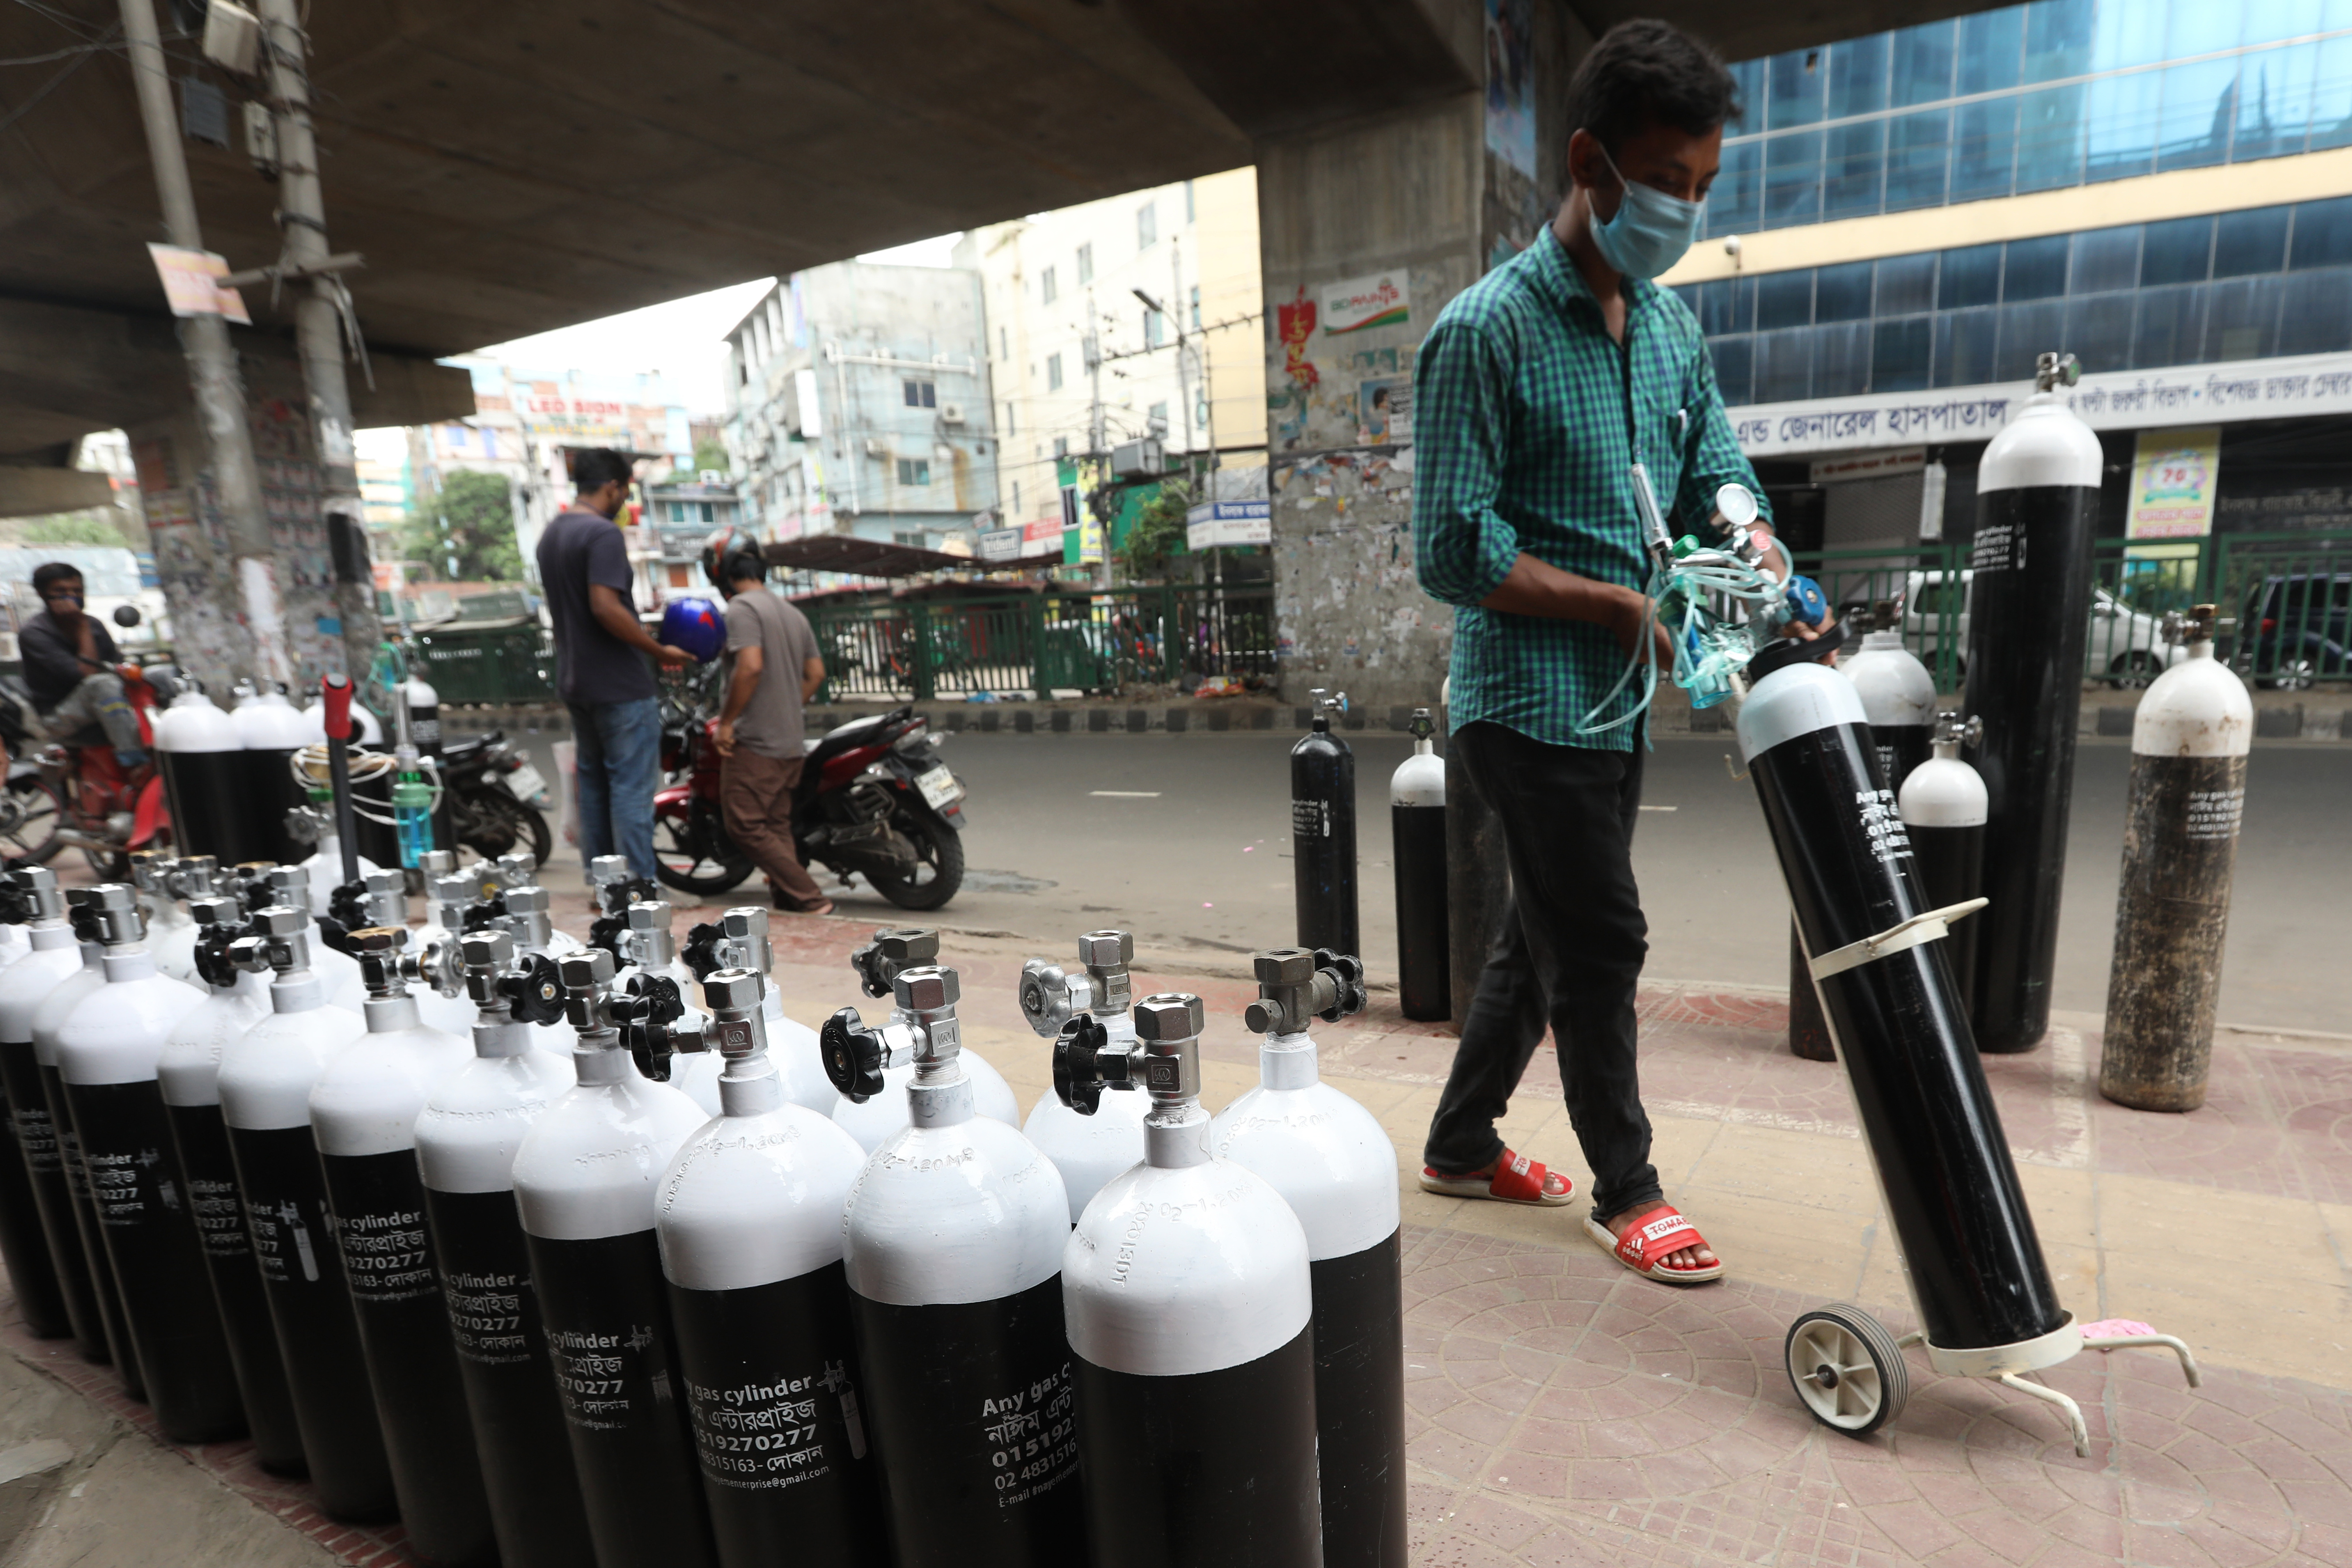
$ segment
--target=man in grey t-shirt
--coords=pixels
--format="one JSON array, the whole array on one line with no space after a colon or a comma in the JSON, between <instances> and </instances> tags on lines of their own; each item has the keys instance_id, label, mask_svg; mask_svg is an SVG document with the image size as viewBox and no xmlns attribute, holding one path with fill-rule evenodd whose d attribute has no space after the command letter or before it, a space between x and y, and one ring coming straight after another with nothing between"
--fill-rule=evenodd
<instances>
[{"instance_id":1,"label":"man in grey t-shirt","mask_svg":"<svg viewBox=\"0 0 2352 1568\"><path fill-rule=\"evenodd\" d=\"M720 801L729 833L767 874L776 908L824 915L835 910L798 858L791 818L793 792L804 766L803 705L824 681L825 672L812 629L799 609L764 588L766 563L756 541L737 530L714 535L702 554L705 573L727 597L729 674L727 697L713 734L722 759Z\"/></svg>"}]
</instances>

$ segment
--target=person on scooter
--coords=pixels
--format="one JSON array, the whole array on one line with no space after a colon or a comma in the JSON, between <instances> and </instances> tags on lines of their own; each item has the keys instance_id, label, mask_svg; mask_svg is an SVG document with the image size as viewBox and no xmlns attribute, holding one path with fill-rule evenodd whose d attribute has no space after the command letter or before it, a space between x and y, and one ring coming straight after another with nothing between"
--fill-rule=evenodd
<instances>
[{"instance_id":1,"label":"person on scooter","mask_svg":"<svg viewBox=\"0 0 2352 1568\"><path fill-rule=\"evenodd\" d=\"M826 678L813 630L800 609L765 588L766 562L757 540L739 530L712 534L701 556L704 573L727 600L729 672L725 701L713 731L713 742L721 757L720 801L729 833L768 876L774 907L794 912L829 915L835 909L798 858L791 817L793 793L805 763L803 706Z\"/></svg>"},{"instance_id":2,"label":"person on scooter","mask_svg":"<svg viewBox=\"0 0 2352 1568\"><path fill-rule=\"evenodd\" d=\"M99 725L126 773L147 763L138 717L126 698L123 682L142 679L138 667L121 661L121 652L105 626L84 611L87 601L81 573L69 563L52 562L36 568L31 583L45 608L26 621L19 638L25 679L36 709L51 738L65 744L93 724Z\"/></svg>"}]
</instances>

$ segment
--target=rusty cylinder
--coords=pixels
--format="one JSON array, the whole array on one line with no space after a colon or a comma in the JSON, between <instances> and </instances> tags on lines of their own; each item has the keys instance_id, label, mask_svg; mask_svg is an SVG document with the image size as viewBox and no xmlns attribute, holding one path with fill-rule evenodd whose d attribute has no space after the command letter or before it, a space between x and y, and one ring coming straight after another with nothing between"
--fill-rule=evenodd
<instances>
[{"instance_id":1,"label":"rusty cylinder","mask_svg":"<svg viewBox=\"0 0 2352 1568\"><path fill-rule=\"evenodd\" d=\"M2220 975L2252 722L2252 701L2241 679L2211 656L2211 605L2199 605L2189 618L2186 658L2153 681L2136 714L2116 927L2099 1085L2106 1099L2143 1110L2188 1111L2204 1104L2218 1004Z\"/></svg>"}]
</instances>

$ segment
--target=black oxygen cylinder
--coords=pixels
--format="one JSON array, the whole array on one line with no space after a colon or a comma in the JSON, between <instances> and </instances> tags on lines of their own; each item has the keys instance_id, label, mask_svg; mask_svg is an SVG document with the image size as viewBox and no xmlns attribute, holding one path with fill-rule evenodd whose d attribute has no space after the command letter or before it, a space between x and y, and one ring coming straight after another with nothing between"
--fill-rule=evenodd
<instances>
[{"instance_id":1,"label":"black oxygen cylinder","mask_svg":"<svg viewBox=\"0 0 2352 1568\"><path fill-rule=\"evenodd\" d=\"M59 1278L47 1247L26 1155L20 1145L13 1103L5 1098L5 1075L0 1075L0 1260L27 1331L39 1339L68 1338L74 1331Z\"/></svg>"},{"instance_id":2,"label":"black oxygen cylinder","mask_svg":"<svg viewBox=\"0 0 2352 1568\"><path fill-rule=\"evenodd\" d=\"M0 972L0 1086L5 1088L13 1139L22 1157L44 1254L58 1289L66 1321L83 1360L104 1365L110 1358L97 1292L75 1228L59 1139L48 1110L31 1030L34 1013L55 987L82 969L79 943L63 920L64 899L54 872L42 866L11 872L12 889L30 904L29 952Z\"/></svg>"},{"instance_id":3,"label":"black oxygen cylinder","mask_svg":"<svg viewBox=\"0 0 2352 1568\"><path fill-rule=\"evenodd\" d=\"M2253 712L2243 681L2212 657L2212 605L2199 605L2191 615L2186 660L2167 669L2147 689L2135 717L2123 861L2099 1085L2107 1100L2147 1110L2188 1111L2205 1103Z\"/></svg>"},{"instance_id":4,"label":"black oxygen cylinder","mask_svg":"<svg viewBox=\"0 0 2352 1568\"><path fill-rule=\"evenodd\" d=\"M1124 1049L1105 1048L1094 1019L1074 1019L1055 1047L1055 1087L1066 1103L1086 1110L1109 1083L1152 1095L1144 1162L1106 1185L1087 1205L1065 1248L1062 1279L1066 1330L1076 1376L1076 1428L1093 1562L1119 1568L1321 1568L1324 1559L1318 1480L1313 1285L1306 1232L1286 1202L1263 1177L1211 1152L1208 1114L1199 1106L1202 1004L1197 995L1165 994L1143 998L1133 1009L1139 1042Z\"/></svg>"},{"instance_id":5,"label":"black oxygen cylinder","mask_svg":"<svg viewBox=\"0 0 2352 1568\"><path fill-rule=\"evenodd\" d=\"M1738 735L1780 863L1929 1343L1945 1350L2017 1344L2057 1331L2064 1321L1939 935L1932 925L1906 925L1933 909L1852 684L1816 664L1791 661L1760 674L1738 720Z\"/></svg>"},{"instance_id":6,"label":"black oxygen cylinder","mask_svg":"<svg viewBox=\"0 0 2352 1568\"><path fill-rule=\"evenodd\" d=\"M2097 517L2103 457L2097 437L2062 401L2056 387L2073 382L2073 361L2044 354L2033 394L1988 446L1979 471L1978 521L1971 548L1967 675L1962 710L1982 721L1985 736L1976 762L1989 797L1984 860L1988 909L1979 944L1971 1012L1979 1049L2006 1053L2031 1050L2047 1033L2092 589L2092 546Z\"/></svg>"},{"instance_id":7,"label":"black oxygen cylinder","mask_svg":"<svg viewBox=\"0 0 2352 1568\"><path fill-rule=\"evenodd\" d=\"M242 1436L247 1429L184 1180L173 1158L169 1121L157 1075L171 1026L200 999L191 986L159 973L146 947L134 888L110 883L94 889L106 939L105 984L84 999L58 1026L58 1078L81 1143L99 1239L121 1291L122 1330L139 1363L158 1426L171 1441L194 1445Z\"/></svg>"},{"instance_id":8,"label":"black oxygen cylinder","mask_svg":"<svg viewBox=\"0 0 2352 1568\"><path fill-rule=\"evenodd\" d=\"M1930 907L1947 908L1981 897L1983 887L1983 849L1987 808L1985 787L1974 769L1958 756L1962 743L1976 727L1959 725L1958 713L1942 714L1929 760L1912 770L1897 789L1898 809L1909 837ZM1965 978L1975 971L1978 935L1986 923L1981 914L1954 924L1947 939L1948 964L1967 998Z\"/></svg>"},{"instance_id":9,"label":"black oxygen cylinder","mask_svg":"<svg viewBox=\"0 0 2352 1568\"><path fill-rule=\"evenodd\" d=\"M231 717L192 684L154 721L154 748L171 813L173 841L179 854L212 854L225 866L265 856L275 840L265 813L250 808L244 743Z\"/></svg>"},{"instance_id":10,"label":"black oxygen cylinder","mask_svg":"<svg viewBox=\"0 0 2352 1568\"><path fill-rule=\"evenodd\" d=\"M326 1004L326 986L310 968L308 910L276 905L256 912L253 933L230 944L239 968L276 970L270 991L271 1012L224 1050L216 1081L239 1193L310 1472L324 1513L343 1522L375 1522L397 1517L397 1495L362 1346L309 1109L309 1095L320 1072L365 1031L358 1015Z\"/></svg>"},{"instance_id":11,"label":"black oxygen cylinder","mask_svg":"<svg viewBox=\"0 0 2352 1568\"><path fill-rule=\"evenodd\" d=\"M957 971L927 964L900 971L892 981L898 1010L885 1030L866 1030L847 1008L827 1022L823 1036L828 1065L859 1059L862 1071L835 1067L835 1088L859 1100L873 1092L885 1067L913 1063L908 1124L880 1143L857 1174L840 1225L868 1412L898 1568L1005 1568L1084 1561L1085 1529L1070 1356L1065 1331L1060 1270L1070 1227L1067 1191L1056 1167L1017 1129L976 1113L974 1083L961 1052Z\"/></svg>"},{"instance_id":12,"label":"black oxygen cylinder","mask_svg":"<svg viewBox=\"0 0 2352 1568\"><path fill-rule=\"evenodd\" d=\"M474 1059L467 1043L423 1023L404 975L405 927L381 923L351 933L369 994L363 1005L367 1032L326 1066L310 1092L310 1121L333 1213L335 1232L410 1551L425 1564L488 1568L499 1558L445 1299L427 1237L425 1196L414 1131L431 1090ZM365 873L372 919L382 922L402 904L400 871Z\"/></svg>"},{"instance_id":13,"label":"black oxygen cylinder","mask_svg":"<svg viewBox=\"0 0 2352 1568\"><path fill-rule=\"evenodd\" d=\"M1407 1558L1407 1496L1400 1214L1395 1148L1379 1121L1363 1106L1319 1077L1318 1050L1307 1026L1362 1010L1361 968L1351 958L1290 949L1253 955L1261 994L1245 1014L1246 1026L1261 1036L1260 1084L1239 1097L1213 1121L1210 1145L1218 1156L1259 1174L1283 1196L1305 1229L1310 1257L1324 1568L1404 1568Z\"/></svg>"},{"instance_id":14,"label":"black oxygen cylinder","mask_svg":"<svg viewBox=\"0 0 2352 1568\"><path fill-rule=\"evenodd\" d=\"M711 1526L695 1451L656 1231L657 1182L679 1145L709 1119L684 1093L640 1074L613 1022L612 954L593 948L566 954L560 965L576 1044L572 1059L577 1084L533 1124L518 1149L512 1177L598 1568L689 1568L714 1561Z\"/></svg>"},{"instance_id":15,"label":"black oxygen cylinder","mask_svg":"<svg viewBox=\"0 0 2352 1568\"><path fill-rule=\"evenodd\" d=\"M1451 1016L1445 763L1432 752L1433 727L1427 709L1415 709L1413 719L1414 753L1400 765L1391 782L1393 870L1399 941L1400 1005L1405 1017L1418 1021L1444 1020Z\"/></svg>"},{"instance_id":16,"label":"black oxygen cylinder","mask_svg":"<svg viewBox=\"0 0 2352 1568\"><path fill-rule=\"evenodd\" d=\"M1292 828L1297 945L1354 954L1360 952L1355 772L1353 753L1330 730L1330 710L1344 710L1345 694L1327 700L1319 688L1309 694L1315 704L1310 731L1291 751Z\"/></svg>"}]
</instances>

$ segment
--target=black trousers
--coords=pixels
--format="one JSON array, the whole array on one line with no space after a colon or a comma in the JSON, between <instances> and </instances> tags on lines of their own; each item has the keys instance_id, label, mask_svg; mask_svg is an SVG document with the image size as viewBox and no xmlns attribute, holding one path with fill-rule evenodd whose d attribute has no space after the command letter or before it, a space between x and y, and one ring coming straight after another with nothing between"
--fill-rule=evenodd
<instances>
[{"instance_id":1,"label":"black trousers","mask_svg":"<svg viewBox=\"0 0 2352 1568\"><path fill-rule=\"evenodd\" d=\"M1664 1195L1650 1154L1652 1131L1638 1093L1635 994L1646 951L1646 928L1630 858L1645 755L1638 730L1630 753L1547 744L1496 724L1477 721L1457 731L1449 742L1502 826L1514 886L1502 932L1481 976L1424 1148L1425 1163L1444 1173L1480 1169L1504 1152L1495 1129L1549 1025L1553 1035L1567 1109L1593 1178L1593 1212L1607 1217Z\"/></svg>"}]
</instances>

